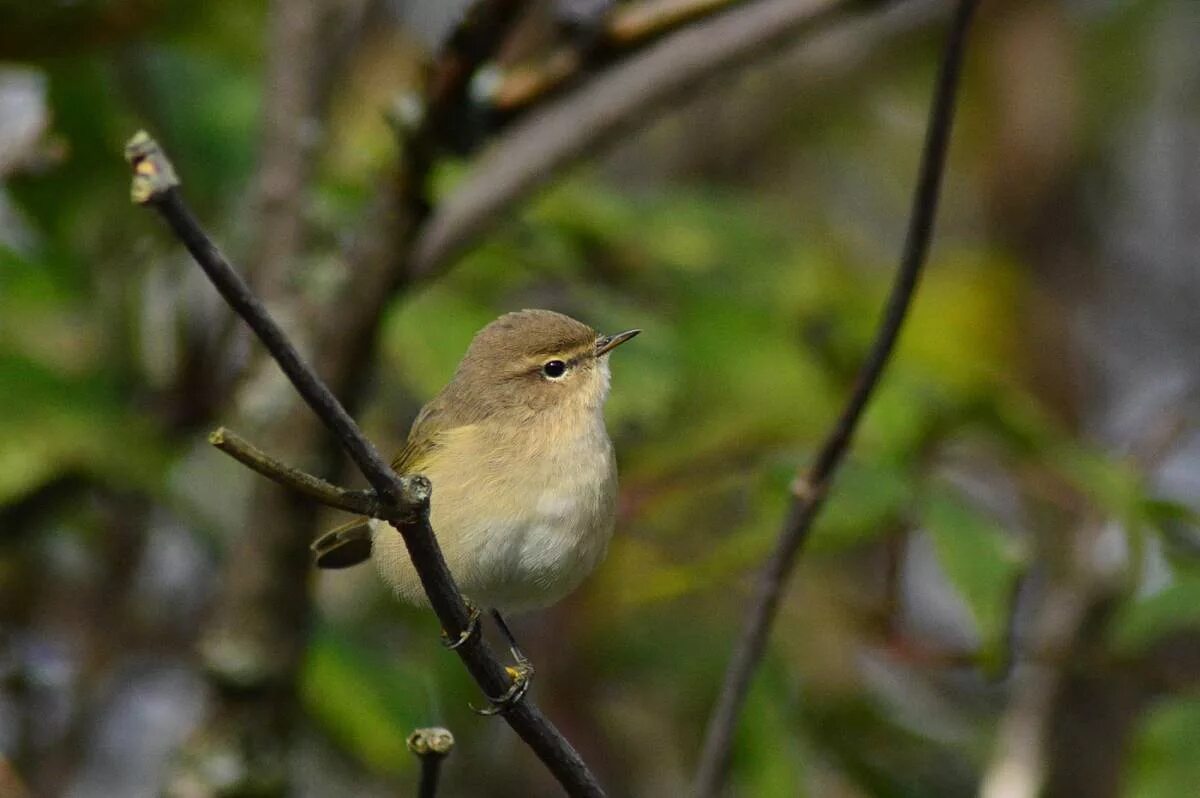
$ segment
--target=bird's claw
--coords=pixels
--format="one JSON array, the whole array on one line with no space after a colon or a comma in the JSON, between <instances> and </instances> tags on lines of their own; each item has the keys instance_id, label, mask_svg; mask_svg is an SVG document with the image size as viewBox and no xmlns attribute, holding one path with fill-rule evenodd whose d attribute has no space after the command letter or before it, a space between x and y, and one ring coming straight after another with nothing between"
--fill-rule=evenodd
<instances>
[{"instance_id":1,"label":"bird's claw","mask_svg":"<svg viewBox=\"0 0 1200 798\"><path fill-rule=\"evenodd\" d=\"M455 650L461 646L474 635L479 631L479 623L481 614L478 608L469 602L467 602L468 614L468 619L465 627L458 636L457 639L451 640L443 629L441 635L443 645L449 650Z\"/></svg>"},{"instance_id":2,"label":"bird's claw","mask_svg":"<svg viewBox=\"0 0 1200 798\"><path fill-rule=\"evenodd\" d=\"M512 683L503 695L497 698L487 697L491 706L482 709L469 705L474 712L483 716L494 716L504 712L523 698L532 682L534 672L533 663L521 656L517 661L515 666L506 666L505 670L512 679Z\"/></svg>"}]
</instances>

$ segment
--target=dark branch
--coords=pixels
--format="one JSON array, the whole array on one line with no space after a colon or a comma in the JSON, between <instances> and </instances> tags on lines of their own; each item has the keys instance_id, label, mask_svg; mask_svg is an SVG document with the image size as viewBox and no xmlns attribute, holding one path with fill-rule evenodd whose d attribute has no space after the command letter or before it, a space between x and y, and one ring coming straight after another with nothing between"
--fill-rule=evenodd
<instances>
[{"instance_id":1,"label":"dark branch","mask_svg":"<svg viewBox=\"0 0 1200 798\"><path fill-rule=\"evenodd\" d=\"M909 224L899 268L878 332L846 404L806 476L798 478L793 489L795 497L775 547L759 576L756 592L707 729L695 783L695 795L707 798L719 793L728 764L734 733L754 673L762 658L777 607L800 550L820 510L831 480L845 455L859 421L890 358L908 310L929 249L954 115L956 92L961 72L967 31L978 0L961 0L949 31L933 99Z\"/></svg>"},{"instance_id":2,"label":"dark branch","mask_svg":"<svg viewBox=\"0 0 1200 798\"><path fill-rule=\"evenodd\" d=\"M227 302L254 331L296 389L326 427L332 431L373 488L380 504L380 515L393 523L404 539L410 557L433 608L448 636L457 640L469 626L469 612L445 562L428 521L429 483L423 479L402 480L385 462L322 381L305 362L259 300L208 237L181 198L173 169L157 144L146 133L138 133L127 146L126 155L134 170L133 197L137 202L155 207ZM602 796L603 790L576 751L527 697L507 707L503 714L510 726L523 738L571 795ZM481 635L473 634L456 651L486 696L501 696L507 691L512 681Z\"/></svg>"},{"instance_id":3,"label":"dark branch","mask_svg":"<svg viewBox=\"0 0 1200 798\"><path fill-rule=\"evenodd\" d=\"M407 748L421 760L421 773L418 791L418 798L435 798L437 789L442 761L449 755L454 745L454 738L450 731L444 728L434 727L414 730L407 739Z\"/></svg>"}]
</instances>

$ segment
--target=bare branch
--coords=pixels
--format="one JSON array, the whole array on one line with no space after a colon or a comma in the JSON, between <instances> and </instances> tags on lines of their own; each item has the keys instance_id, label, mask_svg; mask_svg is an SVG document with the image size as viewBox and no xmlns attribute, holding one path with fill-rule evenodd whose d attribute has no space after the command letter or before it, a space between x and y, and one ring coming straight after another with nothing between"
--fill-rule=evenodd
<instances>
[{"instance_id":1,"label":"bare branch","mask_svg":"<svg viewBox=\"0 0 1200 798\"><path fill-rule=\"evenodd\" d=\"M428 520L429 482L417 476L404 481L385 462L325 384L307 364L249 287L208 237L182 199L174 181L167 180L171 166L156 142L143 132L131 139L126 152L135 174L135 197L159 212L226 301L254 331L296 389L326 427L332 431L373 488L380 503L382 515L392 521L404 539L410 557L433 608L449 638L464 640L455 650L486 696L504 696L512 681L482 636L469 633L473 626L470 613L448 569ZM604 792L577 752L527 696L505 707L502 713L509 725L519 734L571 795L602 796Z\"/></svg>"},{"instance_id":2,"label":"bare branch","mask_svg":"<svg viewBox=\"0 0 1200 798\"><path fill-rule=\"evenodd\" d=\"M644 125L676 99L695 89L701 81L739 62L793 40L799 34L816 30L863 5L862 0L761 0L683 29L590 82L585 88L510 128L483 156L462 185L430 218L413 247L411 274L423 278L438 273L465 250L520 197L547 183L560 169L591 154L626 129Z\"/></svg>"},{"instance_id":3,"label":"bare branch","mask_svg":"<svg viewBox=\"0 0 1200 798\"><path fill-rule=\"evenodd\" d=\"M847 402L807 474L796 481L794 499L775 548L763 568L736 648L727 668L722 688L708 726L696 776L695 795L706 797L718 795L727 767L735 729L754 673L764 653L770 628L783 592L801 548L821 508L833 476L843 460L858 423L889 360L910 305L931 240L954 115L956 92L961 72L967 32L978 0L961 0L949 32L933 98L912 211L899 269L878 331Z\"/></svg>"},{"instance_id":4,"label":"bare branch","mask_svg":"<svg viewBox=\"0 0 1200 798\"><path fill-rule=\"evenodd\" d=\"M230 430L220 427L209 435L209 443L258 473L282 485L312 498L325 505L348 512L377 518L380 511L378 503L370 493L345 489L279 461Z\"/></svg>"}]
</instances>

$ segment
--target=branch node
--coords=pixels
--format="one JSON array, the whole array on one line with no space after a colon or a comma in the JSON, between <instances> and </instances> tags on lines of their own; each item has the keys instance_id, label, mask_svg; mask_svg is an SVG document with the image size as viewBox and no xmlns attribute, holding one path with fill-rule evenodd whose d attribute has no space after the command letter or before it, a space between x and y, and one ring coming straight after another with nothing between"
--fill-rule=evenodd
<instances>
[{"instance_id":1,"label":"branch node","mask_svg":"<svg viewBox=\"0 0 1200 798\"><path fill-rule=\"evenodd\" d=\"M790 485L790 493L798 500L804 502L810 502L816 499L825 492L825 484L813 482L807 475L797 475Z\"/></svg>"},{"instance_id":2,"label":"branch node","mask_svg":"<svg viewBox=\"0 0 1200 798\"><path fill-rule=\"evenodd\" d=\"M439 727L415 729L406 740L407 749L419 758L421 765L421 774L418 794L419 798L436 798L441 763L454 747L454 739L452 733L447 729Z\"/></svg>"},{"instance_id":3,"label":"branch node","mask_svg":"<svg viewBox=\"0 0 1200 798\"><path fill-rule=\"evenodd\" d=\"M124 154L133 169L134 174L132 180L130 193L132 202L139 205L145 205L153 202L172 189L180 186L180 181L171 163L158 143L144 130L139 130L126 144Z\"/></svg>"},{"instance_id":4,"label":"branch node","mask_svg":"<svg viewBox=\"0 0 1200 798\"><path fill-rule=\"evenodd\" d=\"M422 759L429 756L440 757L447 756L453 749L455 742L453 735L449 730L441 727L417 728L408 736L406 743L408 750Z\"/></svg>"},{"instance_id":5,"label":"branch node","mask_svg":"<svg viewBox=\"0 0 1200 798\"><path fill-rule=\"evenodd\" d=\"M403 491L402 497L407 504L414 505L427 505L432 495L432 484L428 478L420 474L404 475L400 480Z\"/></svg>"}]
</instances>

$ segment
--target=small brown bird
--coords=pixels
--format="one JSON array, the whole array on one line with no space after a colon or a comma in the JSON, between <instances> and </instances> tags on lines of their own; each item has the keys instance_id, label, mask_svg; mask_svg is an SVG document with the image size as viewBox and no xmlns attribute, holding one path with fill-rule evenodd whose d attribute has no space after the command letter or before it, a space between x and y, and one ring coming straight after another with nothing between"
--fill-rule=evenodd
<instances>
[{"instance_id":1,"label":"small brown bird","mask_svg":"<svg viewBox=\"0 0 1200 798\"><path fill-rule=\"evenodd\" d=\"M550 606L578 586L603 560L614 524L617 477L613 452L602 411L610 386L608 353L640 332L636 330L604 336L578 320L547 310L525 310L502 316L476 334L450 383L421 410L411 429L406 446L392 464L399 473L421 473L433 483L430 521L451 571L464 594L476 604L493 610L505 634L512 638L496 611ZM313 543L319 568L344 568L372 558L386 582L407 602L426 603L424 592L399 534L383 522L361 520L330 531Z\"/></svg>"}]
</instances>

